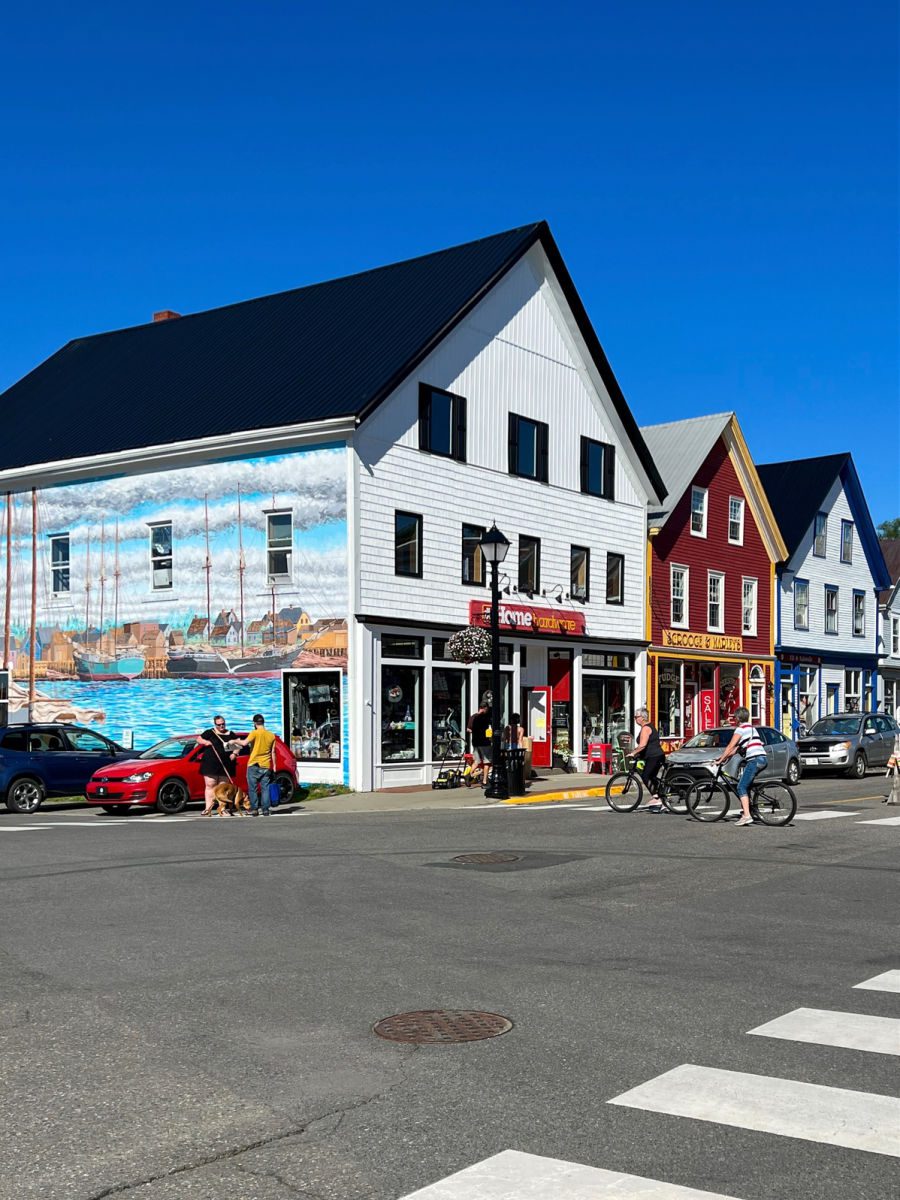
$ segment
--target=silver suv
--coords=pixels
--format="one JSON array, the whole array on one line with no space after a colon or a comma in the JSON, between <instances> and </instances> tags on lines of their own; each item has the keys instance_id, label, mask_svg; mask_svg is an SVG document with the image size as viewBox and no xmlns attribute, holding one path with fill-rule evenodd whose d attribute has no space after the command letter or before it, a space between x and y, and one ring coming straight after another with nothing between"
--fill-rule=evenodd
<instances>
[{"instance_id":1,"label":"silver suv","mask_svg":"<svg viewBox=\"0 0 900 1200\"><path fill-rule=\"evenodd\" d=\"M890 716L880 713L839 713L818 720L798 743L804 771L819 770L839 770L852 777L863 778L868 767L884 767L891 755L899 727Z\"/></svg>"}]
</instances>

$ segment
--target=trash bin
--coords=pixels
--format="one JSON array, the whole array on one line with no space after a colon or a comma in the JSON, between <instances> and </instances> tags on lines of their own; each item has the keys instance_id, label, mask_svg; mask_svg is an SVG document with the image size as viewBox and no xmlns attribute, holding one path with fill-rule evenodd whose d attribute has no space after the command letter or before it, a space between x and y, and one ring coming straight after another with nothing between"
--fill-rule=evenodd
<instances>
[{"instance_id":1,"label":"trash bin","mask_svg":"<svg viewBox=\"0 0 900 1200\"><path fill-rule=\"evenodd\" d=\"M526 752L525 748L514 747L501 751L501 763L506 772L508 795L513 796L519 796L524 795L526 790L525 771L525 760Z\"/></svg>"}]
</instances>

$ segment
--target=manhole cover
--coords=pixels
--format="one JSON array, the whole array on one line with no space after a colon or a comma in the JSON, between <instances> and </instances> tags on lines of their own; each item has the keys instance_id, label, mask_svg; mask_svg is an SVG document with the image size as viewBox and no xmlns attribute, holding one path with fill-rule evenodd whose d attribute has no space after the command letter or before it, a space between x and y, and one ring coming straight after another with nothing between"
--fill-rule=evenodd
<instances>
[{"instance_id":1,"label":"manhole cover","mask_svg":"<svg viewBox=\"0 0 900 1200\"><path fill-rule=\"evenodd\" d=\"M452 861L465 864L501 864L519 861L520 856L515 854L496 852L490 853L472 853L455 856Z\"/></svg>"},{"instance_id":2,"label":"manhole cover","mask_svg":"<svg viewBox=\"0 0 900 1200\"><path fill-rule=\"evenodd\" d=\"M462 1043L486 1039L504 1034L512 1028L512 1022L499 1014L467 1010L430 1010L398 1014L382 1019L374 1025L373 1030L380 1037L396 1042L422 1044Z\"/></svg>"}]
</instances>

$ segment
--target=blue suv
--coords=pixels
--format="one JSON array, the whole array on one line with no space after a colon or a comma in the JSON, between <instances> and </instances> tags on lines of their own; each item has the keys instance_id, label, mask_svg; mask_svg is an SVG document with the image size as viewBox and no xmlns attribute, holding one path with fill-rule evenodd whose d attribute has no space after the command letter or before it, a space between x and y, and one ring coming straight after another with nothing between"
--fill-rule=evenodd
<instances>
[{"instance_id":1,"label":"blue suv","mask_svg":"<svg viewBox=\"0 0 900 1200\"><path fill-rule=\"evenodd\" d=\"M37 811L47 796L83 795L88 781L96 770L118 759L133 758L135 753L91 730L73 725L53 724L25 724L7 727L0 737L0 794L9 810L18 813L31 813Z\"/></svg>"}]
</instances>

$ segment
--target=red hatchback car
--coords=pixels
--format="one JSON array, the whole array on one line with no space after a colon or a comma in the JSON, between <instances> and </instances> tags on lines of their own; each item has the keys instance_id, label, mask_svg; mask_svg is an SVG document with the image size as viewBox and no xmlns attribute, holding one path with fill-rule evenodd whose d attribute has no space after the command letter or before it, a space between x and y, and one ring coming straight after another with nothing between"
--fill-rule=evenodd
<instances>
[{"instance_id":1,"label":"red hatchback car","mask_svg":"<svg viewBox=\"0 0 900 1200\"><path fill-rule=\"evenodd\" d=\"M87 783L85 793L88 803L99 806L109 813L126 810L133 805L155 806L161 813L174 814L182 812L190 801L204 801L204 782L200 770L201 747L196 745L196 734L166 738L134 758L116 761L98 769ZM296 758L281 739L276 737L275 747L276 769L275 780L279 786L282 802L291 799L297 786ZM249 755L245 753L237 759L237 785L246 791L246 768Z\"/></svg>"}]
</instances>

